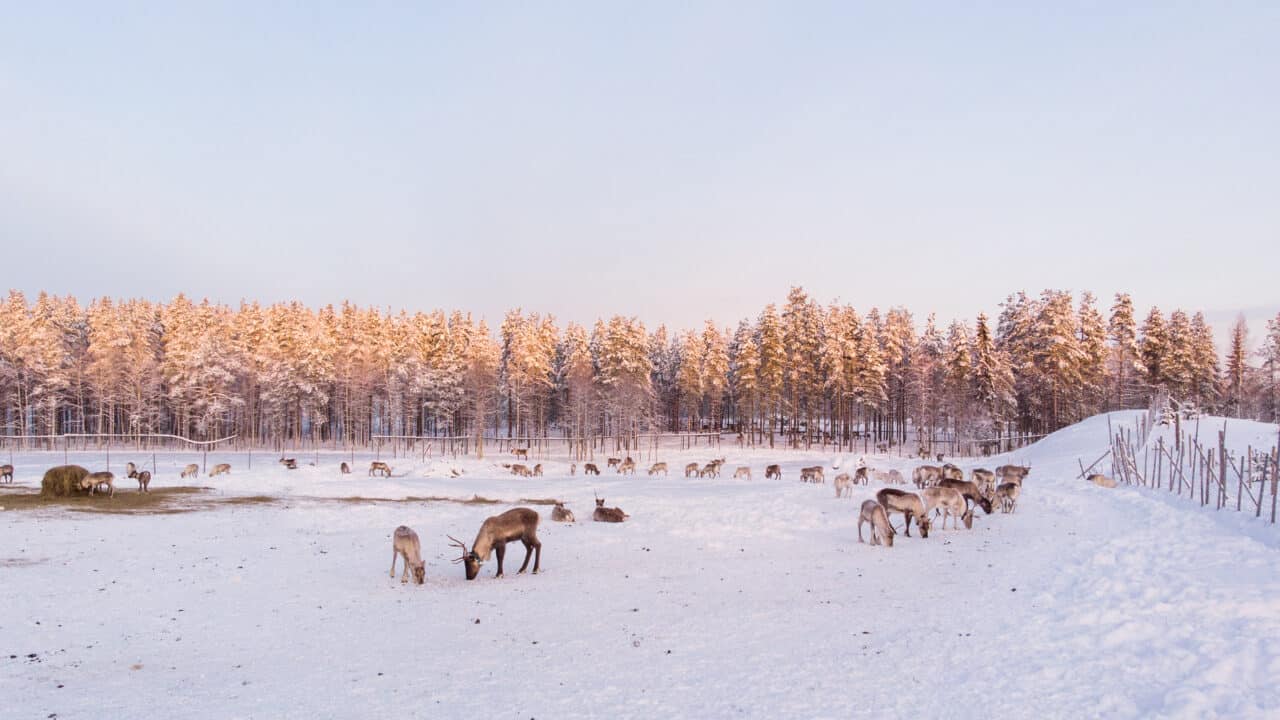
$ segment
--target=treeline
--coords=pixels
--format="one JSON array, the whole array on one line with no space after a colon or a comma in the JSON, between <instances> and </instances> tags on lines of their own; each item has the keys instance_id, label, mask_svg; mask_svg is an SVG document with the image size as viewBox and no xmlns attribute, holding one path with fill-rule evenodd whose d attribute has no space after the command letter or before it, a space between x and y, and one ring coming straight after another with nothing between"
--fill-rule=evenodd
<instances>
[{"instance_id":1,"label":"treeline","mask_svg":"<svg viewBox=\"0 0 1280 720\"><path fill-rule=\"evenodd\" d=\"M1257 353L1250 354L1244 322L1237 323L1223 368L1203 314L1151 309L1139 324L1130 296L1119 294L1105 315L1091 295L1052 290L1008 296L997 315L939 327L931 314L920 325L906 308L860 312L845 304L822 305L794 287L781 305L768 304L756 318L725 329L708 322L699 330L648 329L635 318L613 317L588 328L513 309L495 329L461 312L386 313L345 303L314 310L297 303L230 307L178 297L168 303L100 298L82 306L75 298L42 294L33 302L14 290L0 306L0 415L5 435L88 433L170 433L203 440L233 434L259 444L308 441L364 444L377 434L529 437L623 435L654 431L736 431L760 442L869 434L882 443L941 432L974 439L1051 431L1101 410L1145 406L1162 389L1179 401L1222 412L1272 420L1277 417L1277 363L1280 359L1280 315Z\"/></svg>"}]
</instances>

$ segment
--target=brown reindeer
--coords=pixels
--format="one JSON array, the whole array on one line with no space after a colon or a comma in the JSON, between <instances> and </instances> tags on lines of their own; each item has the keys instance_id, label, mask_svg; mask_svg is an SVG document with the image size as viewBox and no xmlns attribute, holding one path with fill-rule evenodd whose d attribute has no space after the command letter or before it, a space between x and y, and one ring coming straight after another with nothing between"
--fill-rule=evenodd
<instances>
[{"instance_id":1,"label":"brown reindeer","mask_svg":"<svg viewBox=\"0 0 1280 720\"><path fill-rule=\"evenodd\" d=\"M704 466L698 474L698 478L718 477L719 473L719 466L713 463Z\"/></svg>"},{"instance_id":2,"label":"brown reindeer","mask_svg":"<svg viewBox=\"0 0 1280 720\"><path fill-rule=\"evenodd\" d=\"M958 529L958 521L962 520L967 528L972 528L973 514L966 500L957 489L947 487L928 487L922 492L926 516L932 517L935 512L942 512L942 529L946 530L946 521L949 516L953 518L953 529Z\"/></svg>"},{"instance_id":3,"label":"brown reindeer","mask_svg":"<svg viewBox=\"0 0 1280 720\"><path fill-rule=\"evenodd\" d=\"M516 458L523 459L528 459L528 448L516 448L511 452Z\"/></svg>"},{"instance_id":4,"label":"brown reindeer","mask_svg":"<svg viewBox=\"0 0 1280 720\"><path fill-rule=\"evenodd\" d=\"M657 462L650 466L648 470L648 475L652 476L660 472L664 476L668 476L668 466L666 462Z\"/></svg>"},{"instance_id":5,"label":"brown reindeer","mask_svg":"<svg viewBox=\"0 0 1280 720\"><path fill-rule=\"evenodd\" d=\"M139 492L149 492L149 484L151 477L150 471L135 472L133 477L139 482Z\"/></svg>"},{"instance_id":6,"label":"brown reindeer","mask_svg":"<svg viewBox=\"0 0 1280 720\"><path fill-rule=\"evenodd\" d=\"M782 472L779 464L771 464L766 467L765 474L765 479L782 479Z\"/></svg>"},{"instance_id":7,"label":"brown reindeer","mask_svg":"<svg viewBox=\"0 0 1280 720\"><path fill-rule=\"evenodd\" d=\"M607 459L606 464L608 468L617 468L617 466L621 464L622 460L621 458L611 457Z\"/></svg>"},{"instance_id":8,"label":"brown reindeer","mask_svg":"<svg viewBox=\"0 0 1280 720\"><path fill-rule=\"evenodd\" d=\"M634 475L636 467L636 465L633 459L629 457L626 457L623 462L618 465L617 470L618 474L625 474Z\"/></svg>"},{"instance_id":9,"label":"brown reindeer","mask_svg":"<svg viewBox=\"0 0 1280 720\"><path fill-rule=\"evenodd\" d=\"M198 475L199 467L197 464L192 463L185 466L184 470L181 472L180 477L183 478L194 477Z\"/></svg>"},{"instance_id":10,"label":"brown reindeer","mask_svg":"<svg viewBox=\"0 0 1280 720\"><path fill-rule=\"evenodd\" d=\"M950 479L944 479L939 483L939 487L949 487L959 491L966 500L972 502L974 506L982 508L987 515L992 514L993 510L992 504L989 498L984 495L976 484L970 481Z\"/></svg>"},{"instance_id":11,"label":"brown reindeer","mask_svg":"<svg viewBox=\"0 0 1280 720\"><path fill-rule=\"evenodd\" d=\"M340 473L345 475L351 473L350 467L346 461L340 463Z\"/></svg>"},{"instance_id":12,"label":"brown reindeer","mask_svg":"<svg viewBox=\"0 0 1280 720\"><path fill-rule=\"evenodd\" d=\"M398 556L404 558L404 568L400 583L407 583L409 574L412 569L415 584L425 584L425 563L421 557L419 538L415 531L404 525L395 528L393 535L393 550L390 577L394 578L396 561Z\"/></svg>"},{"instance_id":13,"label":"brown reindeer","mask_svg":"<svg viewBox=\"0 0 1280 720\"><path fill-rule=\"evenodd\" d=\"M570 472L571 476L576 476L577 463L571 463L570 468Z\"/></svg>"},{"instance_id":14,"label":"brown reindeer","mask_svg":"<svg viewBox=\"0 0 1280 720\"><path fill-rule=\"evenodd\" d=\"M0 478L9 483L13 483L14 468L12 464L0 465Z\"/></svg>"},{"instance_id":15,"label":"brown reindeer","mask_svg":"<svg viewBox=\"0 0 1280 720\"><path fill-rule=\"evenodd\" d=\"M1021 486L1025 478L1029 473L1031 468L1027 466L1003 465L996 468L995 475L999 477L1002 482L1014 482Z\"/></svg>"},{"instance_id":16,"label":"brown reindeer","mask_svg":"<svg viewBox=\"0 0 1280 720\"><path fill-rule=\"evenodd\" d=\"M819 466L801 468L801 478L802 482L821 483L825 483L824 472L823 467Z\"/></svg>"},{"instance_id":17,"label":"brown reindeer","mask_svg":"<svg viewBox=\"0 0 1280 720\"><path fill-rule=\"evenodd\" d=\"M575 522L574 514L571 511L564 507L563 503L557 502L554 506L551 513L551 519L556 522Z\"/></svg>"},{"instance_id":18,"label":"brown reindeer","mask_svg":"<svg viewBox=\"0 0 1280 720\"><path fill-rule=\"evenodd\" d=\"M852 479L854 483L860 483L865 486L869 484L868 469L864 466L856 469Z\"/></svg>"},{"instance_id":19,"label":"brown reindeer","mask_svg":"<svg viewBox=\"0 0 1280 720\"><path fill-rule=\"evenodd\" d=\"M497 552L497 571L494 577L502 577L505 549L508 542L519 540L525 546L526 556L517 574L525 572L531 555L535 555L532 573L537 574L540 570L541 543L536 534L539 521L539 514L530 508L518 507L488 518L483 523L470 549L462 542L450 536L453 544L461 548L463 555L454 563L464 563L466 579L471 581L478 575L481 564L489 559L491 552Z\"/></svg>"},{"instance_id":20,"label":"brown reindeer","mask_svg":"<svg viewBox=\"0 0 1280 720\"><path fill-rule=\"evenodd\" d=\"M983 468L976 468L971 471L971 477L972 481L981 491L984 495L989 496L993 494L996 488L995 473Z\"/></svg>"},{"instance_id":21,"label":"brown reindeer","mask_svg":"<svg viewBox=\"0 0 1280 720\"><path fill-rule=\"evenodd\" d=\"M524 477L532 477L532 472L528 467L522 464L513 464L510 469L511 473L514 475Z\"/></svg>"},{"instance_id":22,"label":"brown reindeer","mask_svg":"<svg viewBox=\"0 0 1280 720\"><path fill-rule=\"evenodd\" d=\"M137 473L138 469L136 464L132 462L127 462L125 468L125 473L126 477L131 479L135 478Z\"/></svg>"},{"instance_id":23,"label":"brown reindeer","mask_svg":"<svg viewBox=\"0 0 1280 720\"><path fill-rule=\"evenodd\" d=\"M532 476L539 477L543 476L543 468L542 464L538 463L533 467L532 472Z\"/></svg>"},{"instance_id":24,"label":"brown reindeer","mask_svg":"<svg viewBox=\"0 0 1280 720\"><path fill-rule=\"evenodd\" d=\"M913 481L917 488L935 487L942 478L942 472L939 467L930 465L923 465L915 468L913 472Z\"/></svg>"},{"instance_id":25,"label":"brown reindeer","mask_svg":"<svg viewBox=\"0 0 1280 720\"><path fill-rule=\"evenodd\" d=\"M285 467L290 470L294 470L298 468L297 462L295 458L287 458L281 457L278 462Z\"/></svg>"},{"instance_id":26,"label":"brown reindeer","mask_svg":"<svg viewBox=\"0 0 1280 720\"><path fill-rule=\"evenodd\" d=\"M604 506L605 498L595 497L596 507L593 514L593 521L597 522L620 523L625 521L629 516L618 507L609 508Z\"/></svg>"},{"instance_id":27,"label":"brown reindeer","mask_svg":"<svg viewBox=\"0 0 1280 720\"><path fill-rule=\"evenodd\" d=\"M834 477L833 483L835 490L835 494L836 498L846 497L851 498L854 486L854 481L848 473L840 473Z\"/></svg>"},{"instance_id":28,"label":"brown reindeer","mask_svg":"<svg viewBox=\"0 0 1280 720\"><path fill-rule=\"evenodd\" d=\"M696 463L690 463L685 466L685 477L687 478L691 476L700 476L700 468L699 464L695 462Z\"/></svg>"},{"instance_id":29,"label":"brown reindeer","mask_svg":"<svg viewBox=\"0 0 1280 720\"><path fill-rule=\"evenodd\" d=\"M995 496L1000 505L1002 513L1012 513L1016 508L1016 504L1020 494L1021 484L1011 482L1007 482L999 485L996 490Z\"/></svg>"},{"instance_id":30,"label":"brown reindeer","mask_svg":"<svg viewBox=\"0 0 1280 720\"><path fill-rule=\"evenodd\" d=\"M904 534L909 538L911 521L915 519L922 538L927 538L931 526L931 522L925 511L923 502L918 495L908 492L892 488L885 488L877 492L876 499L885 509L886 513L901 512L904 518Z\"/></svg>"},{"instance_id":31,"label":"brown reindeer","mask_svg":"<svg viewBox=\"0 0 1280 720\"><path fill-rule=\"evenodd\" d=\"M231 465L226 463L221 463L214 466L209 473L209 478L223 474L229 474L231 470Z\"/></svg>"},{"instance_id":32,"label":"brown reindeer","mask_svg":"<svg viewBox=\"0 0 1280 720\"><path fill-rule=\"evenodd\" d=\"M1113 479L1103 474L1091 474L1087 479L1087 481L1104 488L1113 488L1117 487L1117 482Z\"/></svg>"},{"instance_id":33,"label":"brown reindeer","mask_svg":"<svg viewBox=\"0 0 1280 720\"><path fill-rule=\"evenodd\" d=\"M859 516L858 527L859 543L864 542L862 536L862 527L864 523L870 523L872 536L871 545L878 545L882 544L892 548L895 534L884 507L875 500L865 500L861 507Z\"/></svg>"},{"instance_id":34,"label":"brown reindeer","mask_svg":"<svg viewBox=\"0 0 1280 720\"><path fill-rule=\"evenodd\" d=\"M100 487L104 485L109 489L109 497L114 497L114 481L115 477L113 473L106 471L89 473L80 483L82 489L87 489L91 495L97 493L101 492Z\"/></svg>"},{"instance_id":35,"label":"brown reindeer","mask_svg":"<svg viewBox=\"0 0 1280 720\"><path fill-rule=\"evenodd\" d=\"M367 475L372 476L376 474L386 477L391 477L392 468L387 463L379 461L372 461Z\"/></svg>"},{"instance_id":36,"label":"brown reindeer","mask_svg":"<svg viewBox=\"0 0 1280 720\"><path fill-rule=\"evenodd\" d=\"M963 480L964 478L964 473L962 469L953 464L948 463L943 465L941 469L942 479Z\"/></svg>"},{"instance_id":37,"label":"brown reindeer","mask_svg":"<svg viewBox=\"0 0 1280 720\"><path fill-rule=\"evenodd\" d=\"M600 475L600 472L597 466L593 463L584 463L584 475Z\"/></svg>"}]
</instances>

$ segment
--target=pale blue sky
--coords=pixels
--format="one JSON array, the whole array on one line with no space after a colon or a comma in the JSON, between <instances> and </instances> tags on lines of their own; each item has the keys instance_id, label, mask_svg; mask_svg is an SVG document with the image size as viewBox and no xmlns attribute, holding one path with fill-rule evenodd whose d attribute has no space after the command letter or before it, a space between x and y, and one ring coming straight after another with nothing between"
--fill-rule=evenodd
<instances>
[{"instance_id":1,"label":"pale blue sky","mask_svg":"<svg viewBox=\"0 0 1280 720\"><path fill-rule=\"evenodd\" d=\"M1154 304L1222 311L1280 307L1280 3L986 3L966 9L955 3L626 3L460 3L407 8L401 3L0 3L0 261L7 286L64 293L167 298L180 291L233 303L243 297L472 310L493 320L514 305L581 322L616 312L683 327L707 317L734 323L800 283L821 299L970 317L1017 289L1130 290L1141 308Z\"/></svg>"}]
</instances>

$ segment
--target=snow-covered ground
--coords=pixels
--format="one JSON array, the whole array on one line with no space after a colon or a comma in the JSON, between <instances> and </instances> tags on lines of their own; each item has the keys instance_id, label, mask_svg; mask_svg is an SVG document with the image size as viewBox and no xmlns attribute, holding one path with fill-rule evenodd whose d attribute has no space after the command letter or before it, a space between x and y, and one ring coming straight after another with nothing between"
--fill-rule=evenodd
<instances>
[{"instance_id":1,"label":"snow-covered ground","mask_svg":"<svg viewBox=\"0 0 1280 720\"><path fill-rule=\"evenodd\" d=\"M393 461L398 477L339 476L337 455L292 472L260 459L228 476L198 481L224 495L270 495L277 502L236 504L187 514L127 515L27 509L0 511L0 688L5 718L565 717L1280 717L1280 533L1270 524L1136 487L1106 490L1076 480L1078 457L1089 463L1107 447L1106 418L1099 415L1011 456L961 464L965 468L1014 461L1033 465L1016 514L978 515L973 530L937 531L927 540L899 535L893 549L857 543L856 510L878 487L858 488L854 500L835 500L832 486L798 483L798 467L813 464L852 466L858 457L724 449L728 470L720 479L684 479L677 466L711 458L706 450L670 454L671 477L567 476L567 461L547 460L545 478L513 478L489 461ZM515 575L524 550L513 544L505 578L493 579L494 561L467 583L445 534L471 540L483 519L527 497L565 499L580 522L556 525L541 505L542 574ZM399 523L414 526L424 542L428 584L413 587L388 577L391 532ZM0 497L38 486L41 471L61 456L18 460L17 483ZM632 515L621 526L589 522L595 491ZM504 500L497 506L400 499L475 495ZM163 460L152 488L177 483L176 460ZM870 459L871 467L910 470L914 461ZM765 463L783 462L784 481L763 480ZM739 464L751 465L754 481L729 479Z\"/></svg>"}]
</instances>

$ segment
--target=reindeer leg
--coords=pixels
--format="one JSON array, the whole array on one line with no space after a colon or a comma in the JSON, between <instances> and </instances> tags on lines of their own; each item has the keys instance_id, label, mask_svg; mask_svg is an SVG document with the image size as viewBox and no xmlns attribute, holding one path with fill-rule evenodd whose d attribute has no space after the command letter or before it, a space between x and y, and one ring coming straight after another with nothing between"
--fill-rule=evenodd
<instances>
[{"instance_id":1,"label":"reindeer leg","mask_svg":"<svg viewBox=\"0 0 1280 720\"><path fill-rule=\"evenodd\" d=\"M906 537L910 537L910 534L911 514L907 512L904 512L904 532Z\"/></svg>"},{"instance_id":2,"label":"reindeer leg","mask_svg":"<svg viewBox=\"0 0 1280 720\"><path fill-rule=\"evenodd\" d=\"M534 567L532 573L534 574L538 574L540 570L541 542L535 538L532 543L535 553Z\"/></svg>"},{"instance_id":3,"label":"reindeer leg","mask_svg":"<svg viewBox=\"0 0 1280 720\"><path fill-rule=\"evenodd\" d=\"M526 549L526 555L522 564L517 574L521 574L525 572L532 554L532 546L530 542L526 540L521 540Z\"/></svg>"},{"instance_id":4,"label":"reindeer leg","mask_svg":"<svg viewBox=\"0 0 1280 720\"><path fill-rule=\"evenodd\" d=\"M394 578L394 570L396 562L397 556L397 552L393 546L392 561L389 577Z\"/></svg>"},{"instance_id":5,"label":"reindeer leg","mask_svg":"<svg viewBox=\"0 0 1280 720\"><path fill-rule=\"evenodd\" d=\"M863 519L860 517L858 524L858 538L860 544L864 542L861 531L863 526Z\"/></svg>"},{"instance_id":6,"label":"reindeer leg","mask_svg":"<svg viewBox=\"0 0 1280 720\"><path fill-rule=\"evenodd\" d=\"M505 543L498 543L494 548L497 558L497 571L494 578L503 577L503 562L505 554Z\"/></svg>"}]
</instances>

